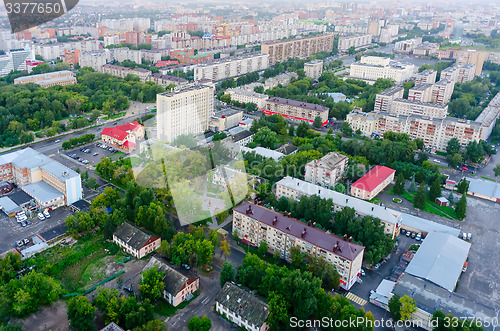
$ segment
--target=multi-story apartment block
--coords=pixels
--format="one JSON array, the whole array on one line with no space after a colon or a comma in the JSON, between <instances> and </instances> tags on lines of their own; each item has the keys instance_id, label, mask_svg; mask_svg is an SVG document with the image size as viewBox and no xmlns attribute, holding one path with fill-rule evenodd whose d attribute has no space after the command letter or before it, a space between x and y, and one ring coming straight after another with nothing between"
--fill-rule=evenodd
<instances>
[{"instance_id":1,"label":"multi-story apartment block","mask_svg":"<svg viewBox=\"0 0 500 331\"><path fill-rule=\"evenodd\" d=\"M26 65L27 61L30 61L35 60L35 56L33 50L26 46L24 49L20 49L10 50L9 54L12 60L12 66L14 71L27 71Z\"/></svg>"},{"instance_id":2,"label":"multi-story apartment block","mask_svg":"<svg viewBox=\"0 0 500 331\"><path fill-rule=\"evenodd\" d=\"M64 62L71 64L75 64L79 62L79 55L81 51L79 50L73 49L69 49L65 48L64 51Z\"/></svg>"},{"instance_id":3,"label":"multi-story apartment block","mask_svg":"<svg viewBox=\"0 0 500 331\"><path fill-rule=\"evenodd\" d=\"M304 64L304 69L307 77L311 78L314 80L318 80L321 75L323 71L323 61L321 60L313 60L315 61L308 62Z\"/></svg>"},{"instance_id":4,"label":"multi-story apartment block","mask_svg":"<svg viewBox=\"0 0 500 331\"><path fill-rule=\"evenodd\" d=\"M55 60L59 58L61 58L64 53L64 48L65 50L64 44L60 43L56 43L54 44L34 44L33 47L35 54L40 56L46 61L50 61Z\"/></svg>"},{"instance_id":5,"label":"multi-story apartment block","mask_svg":"<svg viewBox=\"0 0 500 331\"><path fill-rule=\"evenodd\" d=\"M266 105L263 111L266 115L279 114L290 119L301 121L314 122L316 117L320 117L322 125L327 124L328 118L329 108L320 105L276 97L272 97L266 100Z\"/></svg>"},{"instance_id":6,"label":"multi-story apartment block","mask_svg":"<svg viewBox=\"0 0 500 331\"><path fill-rule=\"evenodd\" d=\"M389 112L391 108L392 101L397 98L403 98L404 90L402 87L395 86L378 93L376 96L374 107L375 112L376 111L380 111Z\"/></svg>"},{"instance_id":7,"label":"multi-story apartment block","mask_svg":"<svg viewBox=\"0 0 500 331\"><path fill-rule=\"evenodd\" d=\"M290 248L299 247L301 251L324 259L335 266L340 275L340 286L348 291L358 278L362 263L364 247L354 243L346 235L342 238L325 232L317 228L312 224L306 224L277 212L249 202L245 202L233 209L233 227L239 238L257 247L262 241L266 241L271 252L276 252L284 259L290 261Z\"/></svg>"},{"instance_id":8,"label":"multi-story apartment block","mask_svg":"<svg viewBox=\"0 0 500 331\"><path fill-rule=\"evenodd\" d=\"M404 99L395 99L392 103L391 109L390 113L394 114L407 115L418 115L427 116L433 118L445 118L448 113L448 104L429 103L425 102L408 100Z\"/></svg>"},{"instance_id":9,"label":"multi-story apartment block","mask_svg":"<svg viewBox=\"0 0 500 331\"><path fill-rule=\"evenodd\" d=\"M432 98L433 84L429 83L421 83L417 84L409 90L408 96L408 100L424 102L430 102Z\"/></svg>"},{"instance_id":10,"label":"multi-story apartment block","mask_svg":"<svg viewBox=\"0 0 500 331\"><path fill-rule=\"evenodd\" d=\"M151 71L146 69L140 68L130 69L130 68L114 65L108 64L106 64L102 66L100 71L103 73L107 73L112 75L115 76L123 78L127 76L129 74L137 76L140 78L141 82L145 82L150 75L151 75Z\"/></svg>"},{"instance_id":11,"label":"multi-story apartment block","mask_svg":"<svg viewBox=\"0 0 500 331\"><path fill-rule=\"evenodd\" d=\"M349 33L358 34L366 34L368 31L368 27L364 25L336 25L335 28L335 32L337 32L343 34L351 34Z\"/></svg>"},{"instance_id":12,"label":"multi-story apartment block","mask_svg":"<svg viewBox=\"0 0 500 331\"><path fill-rule=\"evenodd\" d=\"M330 53L333 49L334 34L322 34L322 35L282 41L264 43L261 47L261 54L269 54L269 62L272 66L277 62L282 62L294 57L307 58L319 52L324 51Z\"/></svg>"},{"instance_id":13,"label":"multi-story apartment block","mask_svg":"<svg viewBox=\"0 0 500 331\"><path fill-rule=\"evenodd\" d=\"M340 36L339 39L338 46L338 50L341 52L345 52L350 49L348 48L354 47L355 49L359 49L361 48L370 46L372 42L372 35L368 34L363 34L365 35L348 35Z\"/></svg>"},{"instance_id":14,"label":"multi-story apartment block","mask_svg":"<svg viewBox=\"0 0 500 331\"><path fill-rule=\"evenodd\" d=\"M154 251L160 247L161 242L161 238L152 236L143 231L127 222L125 222L118 227L113 235L113 241L123 249L127 253L139 259Z\"/></svg>"},{"instance_id":15,"label":"multi-story apartment block","mask_svg":"<svg viewBox=\"0 0 500 331\"><path fill-rule=\"evenodd\" d=\"M498 93L490 102L487 106L476 119L475 121L481 123L483 127L483 139L487 139L490 135L497 121L500 117L500 93Z\"/></svg>"},{"instance_id":16,"label":"multi-story apartment block","mask_svg":"<svg viewBox=\"0 0 500 331\"><path fill-rule=\"evenodd\" d=\"M26 148L18 151L0 155L0 180L14 183L21 187L26 187L25 191L37 201L45 208L51 207L56 208L62 205L69 205L77 201L82 199L82 188L80 175L71 169L30 148ZM63 195L63 200L58 198Z\"/></svg>"},{"instance_id":17,"label":"multi-story apartment block","mask_svg":"<svg viewBox=\"0 0 500 331\"><path fill-rule=\"evenodd\" d=\"M140 64L142 63L142 51L140 50L131 50L127 47L123 47L119 48L115 48L110 50L110 55L111 61L123 62L123 61L127 60Z\"/></svg>"},{"instance_id":18,"label":"multi-story apartment block","mask_svg":"<svg viewBox=\"0 0 500 331\"><path fill-rule=\"evenodd\" d=\"M292 78L298 79L298 74L294 72L286 72L273 77L272 77L266 80L264 84L264 88L265 90L270 89L272 89L277 86L281 84L281 85L285 86L289 84Z\"/></svg>"},{"instance_id":19,"label":"multi-story apartment block","mask_svg":"<svg viewBox=\"0 0 500 331\"><path fill-rule=\"evenodd\" d=\"M14 84L21 84L34 83L43 87L49 87L57 85L63 86L67 85L76 84L77 80L76 79L71 71L63 70L64 71L59 71L41 74L28 76L19 77L14 80Z\"/></svg>"},{"instance_id":20,"label":"multi-story apartment block","mask_svg":"<svg viewBox=\"0 0 500 331\"><path fill-rule=\"evenodd\" d=\"M456 65L461 66L461 65L472 64L475 66L474 71L474 76L477 76L481 74L484 62L486 60L488 53L480 51L472 50L452 50L452 58L456 60Z\"/></svg>"},{"instance_id":21,"label":"multi-story apartment block","mask_svg":"<svg viewBox=\"0 0 500 331\"><path fill-rule=\"evenodd\" d=\"M415 66L412 65L403 64L393 61L389 58L384 58L372 56L363 56L360 62L351 63L349 78L358 79L362 80L372 85L378 78L392 79L396 84L400 84L414 76Z\"/></svg>"},{"instance_id":22,"label":"multi-story apartment block","mask_svg":"<svg viewBox=\"0 0 500 331\"><path fill-rule=\"evenodd\" d=\"M379 166L377 165L354 183L351 186L350 192L352 196L365 200L370 200L374 198L386 187L394 180L395 170L384 166Z\"/></svg>"},{"instance_id":23,"label":"multi-story apartment block","mask_svg":"<svg viewBox=\"0 0 500 331\"><path fill-rule=\"evenodd\" d=\"M231 57L223 59L218 59L211 62L197 65L194 71L194 80L209 79L214 81L218 81L246 74L252 72L264 70L269 67L269 55L256 53L237 57Z\"/></svg>"},{"instance_id":24,"label":"multi-story apartment block","mask_svg":"<svg viewBox=\"0 0 500 331\"><path fill-rule=\"evenodd\" d=\"M419 57L422 56L434 56L439 50L439 44L437 43L432 43L424 42L424 43L415 47L413 51L413 56Z\"/></svg>"},{"instance_id":25,"label":"multi-story apartment block","mask_svg":"<svg viewBox=\"0 0 500 331\"><path fill-rule=\"evenodd\" d=\"M463 65L458 65L457 81L455 82L462 83L474 80L476 69L476 68L475 64L465 64Z\"/></svg>"},{"instance_id":26,"label":"multi-story apartment block","mask_svg":"<svg viewBox=\"0 0 500 331\"><path fill-rule=\"evenodd\" d=\"M106 64L109 60L109 50L100 50L102 51L81 52L79 58L79 63L80 67L90 67L97 71L101 70L101 67Z\"/></svg>"},{"instance_id":27,"label":"multi-story apartment block","mask_svg":"<svg viewBox=\"0 0 500 331\"><path fill-rule=\"evenodd\" d=\"M266 322L270 312L269 307L266 303L258 298L254 295L239 287L230 282L226 282L222 287L215 299L215 311L242 329L252 331L265 331L269 329L269 327Z\"/></svg>"},{"instance_id":28,"label":"multi-story apartment block","mask_svg":"<svg viewBox=\"0 0 500 331\"><path fill-rule=\"evenodd\" d=\"M157 95L157 132L159 138L165 140L172 142L178 136L184 134L197 134L208 130L210 117L213 113L214 109L214 89L212 86L198 85L180 87L168 92L162 93Z\"/></svg>"},{"instance_id":29,"label":"multi-story apartment block","mask_svg":"<svg viewBox=\"0 0 500 331\"><path fill-rule=\"evenodd\" d=\"M444 80L443 79L451 81L454 83L457 81L458 75L458 70L457 66L451 66L447 68L446 68L441 71L440 80Z\"/></svg>"},{"instance_id":30,"label":"multi-story apartment block","mask_svg":"<svg viewBox=\"0 0 500 331\"><path fill-rule=\"evenodd\" d=\"M375 117L372 116L371 113L367 113L358 111L352 111L347 115L346 120L350 125L353 131L355 132L359 130L363 136L370 136L375 133Z\"/></svg>"},{"instance_id":31,"label":"multi-story apartment block","mask_svg":"<svg viewBox=\"0 0 500 331\"><path fill-rule=\"evenodd\" d=\"M332 187L341 179L348 165L348 157L344 155L331 152L319 159L310 161L305 167L305 180L315 184L327 187Z\"/></svg>"},{"instance_id":32,"label":"multi-story apartment block","mask_svg":"<svg viewBox=\"0 0 500 331\"><path fill-rule=\"evenodd\" d=\"M158 74L160 73L154 73L156 74L152 74L147 77L146 81L150 81L155 83L165 88L168 86L173 85L179 86L180 85L185 85L189 83L187 79L180 77Z\"/></svg>"},{"instance_id":33,"label":"multi-story apartment block","mask_svg":"<svg viewBox=\"0 0 500 331\"><path fill-rule=\"evenodd\" d=\"M441 79L441 80L433 84L432 89L432 94L430 102L442 104L447 104L451 99L454 89L454 82L446 79Z\"/></svg>"},{"instance_id":34,"label":"multi-story apartment block","mask_svg":"<svg viewBox=\"0 0 500 331\"><path fill-rule=\"evenodd\" d=\"M423 71L416 74L413 80L414 80L415 84L423 84L427 83L434 84L436 81L437 71L428 69Z\"/></svg>"},{"instance_id":35,"label":"multi-story apartment block","mask_svg":"<svg viewBox=\"0 0 500 331\"><path fill-rule=\"evenodd\" d=\"M237 101L241 103L255 103L259 109L263 109L266 105L267 100L268 96L264 94L246 90L242 88L232 88L225 91L231 96L231 100Z\"/></svg>"},{"instance_id":36,"label":"multi-story apartment block","mask_svg":"<svg viewBox=\"0 0 500 331\"><path fill-rule=\"evenodd\" d=\"M394 50L395 53L410 54L412 53L414 49L422 43L422 38L418 37L410 39L401 41L395 43Z\"/></svg>"},{"instance_id":37,"label":"multi-story apartment block","mask_svg":"<svg viewBox=\"0 0 500 331\"><path fill-rule=\"evenodd\" d=\"M326 188L291 177L286 177L277 182L275 187L277 200L283 197L299 201L302 196L309 196L316 195L323 199L331 199L333 203L333 207L335 212L341 211L343 208L348 207L354 209L357 217L361 217L370 216L374 218L378 218L384 226L384 232L393 239L398 236L402 220L402 213L373 203Z\"/></svg>"}]
</instances>

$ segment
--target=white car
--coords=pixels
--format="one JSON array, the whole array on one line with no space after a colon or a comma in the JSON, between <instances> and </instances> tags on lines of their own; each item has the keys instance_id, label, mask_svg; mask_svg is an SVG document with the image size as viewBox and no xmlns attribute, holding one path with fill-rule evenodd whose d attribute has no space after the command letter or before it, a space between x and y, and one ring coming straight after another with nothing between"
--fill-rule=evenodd
<instances>
[{"instance_id":1,"label":"white car","mask_svg":"<svg viewBox=\"0 0 500 331\"><path fill-rule=\"evenodd\" d=\"M42 213L38 213L38 216L39 220L43 221L44 219L45 221L45 218L43 214Z\"/></svg>"},{"instance_id":2,"label":"white car","mask_svg":"<svg viewBox=\"0 0 500 331\"><path fill-rule=\"evenodd\" d=\"M50 215L48 211L46 210L42 212L44 213L42 214L46 217L44 218L50 218Z\"/></svg>"}]
</instances>

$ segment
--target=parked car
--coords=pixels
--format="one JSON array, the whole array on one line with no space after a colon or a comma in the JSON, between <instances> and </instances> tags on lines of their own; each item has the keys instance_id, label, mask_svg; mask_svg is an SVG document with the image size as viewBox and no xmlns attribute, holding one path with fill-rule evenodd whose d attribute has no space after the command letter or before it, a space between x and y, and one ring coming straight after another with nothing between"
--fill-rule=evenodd
<instances>
[{"instance_id":1,"label":"parked car","mask_svg":"<svg viewBox=\"0 0 500 331\"><path fill-rule=\"evenodd\" d=\"M131 293L133 293L133 289L130 287L124 287L123 289L128 292Z\"/></svg>"},{"instance_id":2,"label":"parked car","mask_svg":"<svg viewBox=\"0 0 500 331\"><path fill-rule=\"evenodd\" d=\"M92 156L97 156L98 154L98 152L96 152L92 154L94 155Z\"/></svg>"},{"instance_id":3,"label":"parked car","mask_svg":"<svg viewBox=\"0 0 500 331\"><path fill-rule=\"evenodd\" d=\"M25 245L26 244L27 244L31 241L27 238L26 238L23 240Z\"/></svg>"},{"instance_id":4,"label":"parked car","mask_svg":"<svg viewBox=\"0 0 500 331\"><path fill-rule=\"evenodd\" d=\"M360 272L361 276L365 276L366 274L364 270L365 269L360 269Z\"/></svg>"},{"instance_id":5,"label":"parked car","mask_svg":"<svg viewBox=\"0 0 500 331\"><path fill-rule=\"evenodd\" d=\"M44 209L43 214L45 217L46 218L50 218L50 215L48 211L46 209L45 211Z\"/></svg>"},{"instance_id":6,"label":"parked car","mask_svg":"<svg viewBox=\"0 0 500 331\"><path fill-rule=\"evenodd\" d=\"M376 263L378 264L375 264L374 268L377 269L380 267L380 263Z\"/></svg>"},{"instance_id":7,"label":"parked car","mask_svg":"<svg viewBox=\"0 0 500 331\"><path fill-rule=\"evenodd\" d=\"M405 235L403 234L406 234L406 230L405 229L401 229L400 233L401 231L401 234Z\"/></svg>"},{"instance_id":8,"label":"parked car","mask_svg":"<svg viewBox=\"0 0 500 331\"><path fill-rule=\"evenodd\" d=\"M27 223L28 222L25 221L21 222L21 226L24 227L28 226L27 225Z\"/></svg>"},{"instance_id":9,"label":"parked car","mask_svg":"<svg viewBox=\"0 0 500 331\"><path fill-rule=\"evenodd\" d=\"M416 233L414 232L412 232L410 236L413 240L414 239L416 238Z\"/></svg>"},{"instance_id":10,"label":"parked car","mask_svg":"<svg viewBox=\"0 0 500 331\"><path fill-rule=\"evenodd\" d=\"M190 268L190 266L186 264L182 264L182 268L183 267L187 270L191 269Z\"/></svg>"},{"instance_id":11,"label":"parked car","mask_svg":"<svg viewBox=\"0 0 500 331\"><path fill-rule=\"evenodd\" d=\"M62 140L58 139L54 141L56 142L54 143L58 143Z\"/></svg>"},{"instance_id":12,"label":"parked car","mask_svg":"<svg viewBox=\"0 0 500 331\"><path fill-rule=\"evenodd\" d=\"M45 220L45 218L43 214L42 213L38 213L37 217L38 215L38 217L41 221Z\"/></svg>"},{"instance_id":13,"label":"parked car","mask_svg":"<svg viewBox=\"0 0 500 331\"><path fill-rule=\"evenodd\" d=\"M22 247L24 245L23 241L20 241L15 243L18 247Z\"/></svg>"},{"instance_id":14,"label":"parked car","mask_svg":"<svg viewBox=\"0 0 500 331\"><path fill-rule=\"evenodd\" d=\"M407 237L410 237L411 233L410 231L407 231L406 234Z\"/></svg>"},{"instance_id":15,"label":"parked car","mask_svg":"<svg viewBox=\"0 0 500 331\"><path fill-rule=\"evenodd\" d=\"M421 233L419 233L417 234L415 239L418 241L422 240L421 239Z\"/></svg>"}]
</instances>

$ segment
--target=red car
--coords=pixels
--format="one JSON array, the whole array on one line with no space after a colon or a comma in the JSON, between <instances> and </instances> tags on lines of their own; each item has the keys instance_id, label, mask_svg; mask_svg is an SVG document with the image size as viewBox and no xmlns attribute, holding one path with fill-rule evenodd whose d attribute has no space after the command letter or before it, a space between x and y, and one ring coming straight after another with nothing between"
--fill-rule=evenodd
<instances>
[{"instance_id":1,"label":"red car","mask_svg":"<svg viewBox=\"0 0 500 331\"><path fill-rule=\"evenodd\" d=\"M463 168L462 166L462 170L468 170L468 168L464 166Z\"/></svg>"}]
</instances>

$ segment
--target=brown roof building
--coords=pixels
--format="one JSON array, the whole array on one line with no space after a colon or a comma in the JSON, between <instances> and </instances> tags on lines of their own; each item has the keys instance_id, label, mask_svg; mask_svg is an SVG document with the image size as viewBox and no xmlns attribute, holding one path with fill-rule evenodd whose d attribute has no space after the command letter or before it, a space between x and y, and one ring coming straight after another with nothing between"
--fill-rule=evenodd
<instances>
[{"instance_id":1,"label":"brown roof building","mask_svg":"<svg viewBox=\"0 0 500 331\"><path fill-rule=\"evenodd\" d=\"M288 99L277 97L272 97L268 99L267 98L265 107L263 111L266 115L278 114L290 119L300 121L305 121L313 123L316 117L320 117L322 125L327 124L328 120L329 108L320 105Z\"/></svg>"},{"instance_id":2,"label":"brown roof building","mask_svg":"<svg viewBox=\"0 0 500 331\"><path fill-rule=\"evenodd\" d=\"M249 202L245 202L233 209L233 229L237 231L239 238L250 244L257 246L263 241L267 242L270 251L279 253L283 259L290 260L290 248L295 246L300 247L301 251L324 259L335 266L341 277L340 282L343 289L350 289L356 281L361 268L364 246L355 243L346 235L342 238L316 228L311 221L307 224L277 212Z\"/></svg>"}]
</instances>

